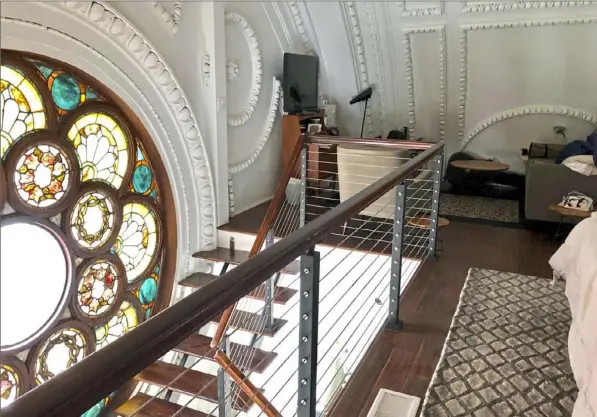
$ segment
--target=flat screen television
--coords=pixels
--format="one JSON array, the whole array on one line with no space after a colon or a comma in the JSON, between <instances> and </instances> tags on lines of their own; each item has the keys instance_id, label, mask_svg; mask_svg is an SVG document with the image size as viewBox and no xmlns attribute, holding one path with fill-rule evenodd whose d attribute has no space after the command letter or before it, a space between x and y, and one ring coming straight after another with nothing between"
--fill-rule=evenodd
<instances>
[{"instance_id":1,"label":"flat screen television","mask_svg":"<svg viewBox=\"0 0 597 417\"><path fill-rule=\"evenodd\" d=\"M283 78L284 112L294 114L314 111L318 110L318 57L288 53L284 53Z\"/></svg>"}]
</instances>

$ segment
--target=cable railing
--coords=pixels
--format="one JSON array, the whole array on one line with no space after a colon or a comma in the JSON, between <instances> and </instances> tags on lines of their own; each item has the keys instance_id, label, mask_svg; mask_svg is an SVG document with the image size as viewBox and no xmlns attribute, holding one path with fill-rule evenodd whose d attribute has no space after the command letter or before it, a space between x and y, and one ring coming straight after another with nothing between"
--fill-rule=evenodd
<instances>
[{"instance_id":1,"label":"cable railing","mask_svg":"<svg viewBox=\"0 0 597 417\"><path fill-rule=\"evenodd\" d=\"M285 416L312 417L332 412L341 392L382 327L398 329L401 325L399 310L400 296L426 259L436 254L440 178L442 170L443 144L315 136L303 139L295 153L298 166L287 167L263 224L249 259L87 358L22 397L1 412L7 417L78 416L158 360L168 361L170 351L189 336L198 332L213 335L212 346L200 357L179 356L180 371L159 387L138 384L138 402L125 404L115 411L120 415L143 417L157 404L175 404L174 408L163 409L163 415L191 417L208 416ZM284 267L300 257L300 273L294 276L283 273ZM198 370L208 374L199 385L192 385L190 376ZM206 324L221 316L217 330L205 333ZM323 147L328 158L325 164L313 165ZM274 298L289 295L286 305L274 304ZM270 352L276 357L257 357L258 352Z\"/></svg>"}]
</instances>

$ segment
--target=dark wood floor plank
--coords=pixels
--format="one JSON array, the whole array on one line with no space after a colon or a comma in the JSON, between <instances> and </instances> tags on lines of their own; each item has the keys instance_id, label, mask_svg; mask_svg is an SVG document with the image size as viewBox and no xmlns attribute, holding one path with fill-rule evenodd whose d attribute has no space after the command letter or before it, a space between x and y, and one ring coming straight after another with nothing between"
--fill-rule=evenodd
<instances>
[{"instance_id":1,"label":"dark wood floor plank","mask_svg":"<svg viewBox=\"0 0 597 417\"><path fill-rule=\"evenodd\" d=\"M218 262L226 262L231 264L238 265L249 258L249 252L238 250L231 251L227 248L219 247L213 250L197 252L192 257ZM295 275L299 273L300 269L300 261L294 261L281 270L285 273Z\"/></svg>"},{"instance_id":2,"label":"dark wood floor plank","mask_svg":"<svg viewBox=\"0 0 597 417\"><path fill-rule=\"evenodd\" d=\"M117 409L116 412L123 417L171 417L183 407L177 404L172 403L168 401L157 398L153 398L146 394L138 393ZM188 408L185 408L177 414L177 417L208 417L207 414ZM141 406L147 403L141 410L137 411Z\"/></svg>"},{"instance_id":3,"label":"dark wood floor plank","mask_svg":"<svg viewBox=\"0 0 597 417\"><path fill-rule=\"evenodd\" d=\"M234 353L245 357L250 354L252 358L249 369L256 372L261 373L268 367L278 354L273 352L263 351L263 350L235 343L231 343L231 348ZM172 350L193 356L213 358L214 352L210 346L211 338L200 334L193 334Z\"/></svg>"},{"instance_id":4,"label":"dark wood floor plank","mask_svg":"<svg viewBox=\"0 0 597 417\"><path fill-rule=\"evenodd\" d=\"M366 353L363 365L359 366L330 415L331 417L366 416L380 388L385 388L423 398L440 356L468 271L472 267L498 270L542 277L551 277L551 269L547 261L557 248L553 241L552 236L522 229L516 229L453 221L450 225L440 230L439 237L443 242L443 252L438 259L428 259L402 297L400 314L405 324L401 331L383 330ZM386 355L391 348L391 355Z\"/></svg>"}]
</instances>

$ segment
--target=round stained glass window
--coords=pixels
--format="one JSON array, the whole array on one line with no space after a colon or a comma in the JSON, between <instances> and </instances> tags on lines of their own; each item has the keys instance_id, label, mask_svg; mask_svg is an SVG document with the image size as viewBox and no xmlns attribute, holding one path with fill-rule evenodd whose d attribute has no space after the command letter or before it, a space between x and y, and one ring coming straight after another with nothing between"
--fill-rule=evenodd
<instances>
[{"instance_id":1,"label":"round stained glass window","mask_svg":"<svg viewBox=\"0 0 597 417\"><path fill-rule=\"evenodd\" d=\"M28 390L30 386L29 381L28 373L24 363L22 363L18 358L11 356L3 357L0 361L0 408L3 408L11 403L17 398Z\"/></svg>"},{"instance_id":2,"label":"round stained glass window","mask_svg":"<svg viewBox=\"0 0 597 417\"><path fill-rule=\"evenodd\" d=\"M29 359L35 385L40 385L80 361L95 350L93 343L93 335L90 329L78 321L70 320L62 323L57 326L52 334L32 352Z\"/></svg>"},{"instance_id":3,"label":"round stained glass window","mask_svg":"<svg viewBox=\"0 0 597 417\"><path fill-rule=\"evenodd\" d=\"M128 178L133 167L134 162L132 152L131 137L126 126L119 117L102 110L100 106L94 105L90 108L83 106L82 114L76 114L72 122L67 122L68 129L64 135L74 144L81 166L81 181L101 180L106 182L118 190Z\"/></svg>"},{"instance_id":4,"label":"round stained glass window","mask_svg":"<svg viewBox=\"0 0 597 417\"><path fill-rule=\"evenodd\" d=\"M24 138L11 148L7 157L6 166L6 175L10 185L8 196L11 206L16 209L27 213L48 216L55 215L64 209L70 202L70 197L76 193L79 183L77 162L71 144L65 141L61 141L46 133L35 133Z\"/></svg>"},{"instance_id":5,"label":"round stained glass window","mask_svg":"<svg viewBox=\"0 0 597 417\"><path fill-rule=\"evenodd\" d=\"M157 260L156 254L160 251L161 235L161 224L156 214L155 205L147 198L134 196L126 199L123 203L123 212L122 225L113 248L114 253L118 255L124 264L127 274L127 279L129 283L135 282L147 275L153 268Z\"/></svg>"},{"instance_id":6,"label":"round stained glass window","mask_svg":"<svg viewBox=\"0 0 597 417\"><path fill-rule=\"evenodd\" d=\"M126 277L123 265L117 256L110 255L106 255L102 257L90 260L82 264L79 268L77 287L77 291L75 294L75 312L79 317L93 325L97 325L105 323L110 317L120 306L124 295L126 284Z\"/></svg>"},{"instance_id":7,"label":"round stained glass window","mask_svg":"<svg viewBox=\"0 0 597 417\"><path fill-rule=\"evenodd\" d=\"M75 251L82 256L94 256L99 251L107 250L114 244L122 221L122 208L119 200L114 190L108 185L98 181L83 184L77 198L62 218L63 224L69 239L73 244Z\"/></svg>"},{"instance_id":8,"label":"round stained glass window","mask_svg":"<svg viewBox=\"0 0 597 417\"><path fill-rule=\"evenodd\" d=\"M106 324L95 329L96 343L97 350L109 344L137 326L142 320L141 307L136 298L126 296L117 313Z\"/></svg>"},{"instance_id":9,"label":"round stained glass window","mask_svg":"<svg viewBox=\"0 0 597 417\"><path fill-rule=\"evenodd\" d=\"M26 346L36 339L47 329L55 323L69 298L72 281L73 261L64 245L61 232L51 222L19 216L13 216L2 219L0 233L3 239L0 248L0 274L1 320L0 335L2 351L17 350Z\"/></svg>"}]
</instances>

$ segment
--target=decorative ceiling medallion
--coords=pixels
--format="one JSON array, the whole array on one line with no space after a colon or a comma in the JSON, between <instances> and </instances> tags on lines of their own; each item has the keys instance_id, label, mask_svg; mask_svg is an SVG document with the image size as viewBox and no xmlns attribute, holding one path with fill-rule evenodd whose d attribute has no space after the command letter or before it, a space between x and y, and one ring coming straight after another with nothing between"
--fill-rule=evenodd
<instances>
[{"instance_id":1,"label":"decorative ceiling medallion","mask_svg":"<svg viewBox=\"0 0 597 417\"><path fill-rule=\"evenodd\" d=\"M1 215L3 209L6 202L7 190L7 183L4 170L4 166L0 163L0 213Z\"/></svg>"},{"instance_id":2,"label":"decorative ceiling medallion","mask_svg":"<svg viewBox=\"0 0 597 417\"><path fill-rule=\"evenodd\" d=\"M79 266L77 276L76 292L73 293L73 312L77 317L93 326L103 325L107 322L120 306L123 300L126 287L126 272L122 263L117 256L107 254L96 258L88 260Z\"/></svg>"},{"instance_id":3,"label":"decorative ceiling medallion","mask_svg":"<svg viewBox=\"0 0 597 417\"><path fill-rule=\"evenodd\" d=\"M66 137L74 144L81 167L81 182L101 180L111 185L118 190L129 180L134 163L134 147L130 131L125 121L116 110L106 105L95 103L81 106L79 110L72 113L64 123L64 128L60 135Z\"/></svg>"},{"instance_id":4,"label":"decorative ceiling medallion","mask_svg":"<svg viewBox=\"0 0 597 417\"><path fill-rule=\"evenodd\" d=\"M139 325L143 320L142 307L138 300L130 293L126 293L117 313L104 325L95 328L96 348L101 349Z\"/></svg>"},{"instance_id":5,"label":"decorative ceiling medallion","mask_svg":"<svg viewBox=\"0 0 597 417\"><path fill-rule=\"evenodd\" d=\"M240 70L239 64L233 59L229 59L226 66L227 74L227 80L231 82L235 82L238 79Z\"/></svg>"},{"instance_id":6,"label":"decorative ceiling medallion","mask_svg":"<svg viewBox=\"0 0 597 417\"><path fill-rule=\"evenodd\" d=\"M50 217L59 213L64 210L78 190L79 184L79 168L77 159L71 144L56 137L52 134L44 131L31 134L12 146L8 154L5 166L8 186L8 200L13 209L28 214L34 214L39 216Z\"/></svg>"},{"instance_id":7,"label":"decorative ceiling medallion","mask_svg":"<svg viewBox=\"0 0 597 417\"><path fill-rule=\"evenodd\" d=\"M0 410L7 406L30 389L30 378L25 364L20 360L13 356L3 356L0 360Z\"/></svg>"},{"instance_id":8,"label":"decorative ceiling medallion","mask_svg":"<svg viewBox=\"0 0 597 417\"><path fill-rule=\"evenodd\" d=\"M120 202L116 193L112 187L101 181L91 181L83 184L74 202L62 216L62 225L73 248L77 254L83 257L90 257L108 250L115 243L122 220L122 210Z\"/></svg>"},{"instance_id":9,"label":"decorative ceiling medallion","mask_svg":"<svg viewBox=\"0 0 597 417\"><path fill-rule=\"evenodd\" d=\"M50 220L26 216L12 215L3 217L0 228L2 243L0 247L0 275L2 279L0 327L2 353L22 350L36 341L59 319L69 299L73 288L74 260L67 248L64 235Z\"/></svg>"},{"instance_id":10,"label":"decorative ceiling medallion","mask_svg":"<svg viewBox=\"0 0 597 417\"><path fill-rule=\"evenodd\" d=\"M41 93L44 87L34 69L27 63L15 57L9 53L5 55L3 51L2 62L0 69L0 131L0 159L4 159L11 145L27 134L37 130L54 128L54 118L49 116L46 110L52 107L47 106L48 98Z\"/></svg>"},{"instance_id":11,"label":"decorative ceiling medallion","mask_svg":"<svg viewBox=\"0 0 597 417\"><path fill-rule=\"evenodd\" d=\"M249 101L247 106L241 114L228 114L228 124L232 126L239 126L244 124L252 117L259 99L262 81L262 59L258 41L252 28L246 19L241 15L235 12L227 12L225 15L226 22L232 23L238 25L242 31L249 47L252 64L252 72L251 91ZM236 75L238 78L238 70ZM238 69L238 64L235 65Z\"/></svg>"},{"instance_id":12,"label":"decorative ceiling medallion","mask_svg":"<svg viewBox=\"0 0 597 417\"><path fill-rule=\"evenodd\" d=\"M28 365L35 386L43 384L55 376L79 362L84 358L95 351L94 336L92 330L77 320L66 320L55 327L50 335L33 350L30 353L28 357Z\"/></svg>"},{"instance_id":13,"label":"decorative ceiling medallion","mask_svg":"<svg viewBox=\"0 0 597 417\"><path fill-rule=\"evenodd\" d=\"M150 273L157 263L161 248L162 236L162 225L158 215L157 208L151 199L143 196L129 195L122 200L123 211L122 224L112 251L119 256L125 266L128 284L135 284Z\"/></svg>"}]
</instances>

